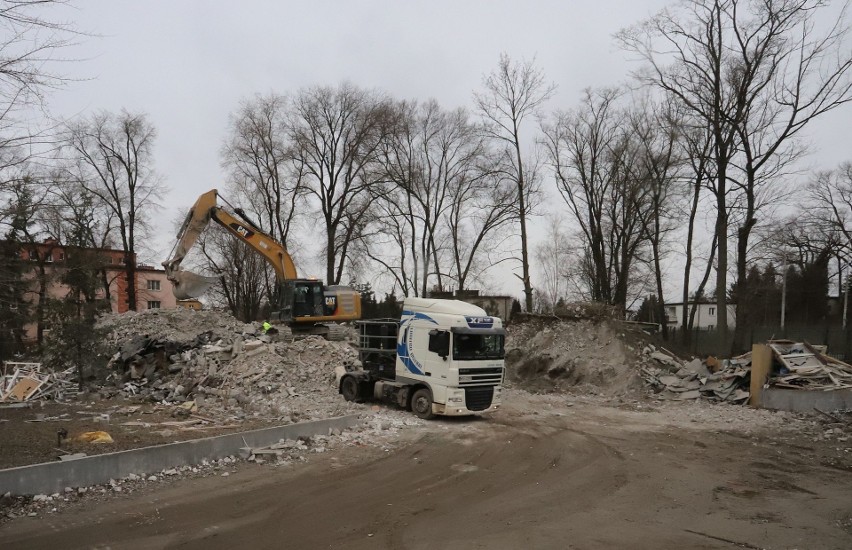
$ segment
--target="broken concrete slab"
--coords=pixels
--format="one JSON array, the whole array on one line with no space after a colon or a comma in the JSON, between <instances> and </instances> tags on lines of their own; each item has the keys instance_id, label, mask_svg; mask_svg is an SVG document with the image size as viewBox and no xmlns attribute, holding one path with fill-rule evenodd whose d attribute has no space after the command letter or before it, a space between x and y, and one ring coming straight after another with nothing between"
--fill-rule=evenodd
<instances>
[{"instance_id":1,"label":"broken concrete slab","mask_svg":"<svg viewBox=\"0 0 852 550\"><path fill-rule=\"evenodd\" d=\"M693 359L693 360L683 365L683 367L677 372L677 376L685 378L691 376L704 377L708 377L711 373L700 359Z\"/></svg>"},{"instance_id":2,"label":"broken concrete slab","mask_svg":"<svg viewBox=\"0 0 852 550\"><path fill-rule=\"evenodd\" d=\"M651 358L665 365L679 369L683 366L679 361L672 357L664 353L657 351L655 351L650 354Z\"/></svg>"}]
</instances>

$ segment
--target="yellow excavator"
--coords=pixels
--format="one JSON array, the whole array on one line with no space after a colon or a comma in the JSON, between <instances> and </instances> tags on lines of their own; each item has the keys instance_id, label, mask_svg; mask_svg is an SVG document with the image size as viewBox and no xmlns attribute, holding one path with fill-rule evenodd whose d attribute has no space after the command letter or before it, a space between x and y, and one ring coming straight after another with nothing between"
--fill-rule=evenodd
<instances>
[{"instance_id":1,"label":"yellow excavator","mask_svg":"<svg viewBox=\"0 0 852 550\"><path fill-rule=\"evenodd\" d=\"M218 192L214 189L201 195L189 212L180 230L170 259L163 263L167 277L173 284L173 291L177 299L197 298L218 280L214 277L205 277L182 269L180 264L212 219L263 257L274 269L280 286L278 310L271 313L272 320L289 324L294 334L303 333L327 335L329 322L339 322L361 319L361 302L359 292L347 286L324 286L322 281L314 279L299 279L290 255L284 247L256 226L241 209L231 207L236 215L232 214L218 205Z\"/></svg>"}]
</instances>

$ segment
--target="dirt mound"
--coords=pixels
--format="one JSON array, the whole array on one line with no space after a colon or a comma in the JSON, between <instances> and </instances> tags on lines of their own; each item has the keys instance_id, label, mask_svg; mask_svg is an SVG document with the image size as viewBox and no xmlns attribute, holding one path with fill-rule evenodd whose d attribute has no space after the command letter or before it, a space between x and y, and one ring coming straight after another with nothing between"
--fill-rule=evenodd
<instances>
[{"instance_id":1,"label":"dirt mound","mask_svg":"<svg viewBox=\"0 0 852 550\"><path fill-rule=\"evenodd\" d=\"M508 379L514 385L532 391L563 391L575 387L591 393L618 394L643 387L636 364L640 361L641 345L634 344L642 339L616 322L603 319L566 318L535 316L526 316L520 323L515 322L507 329L506 360Z\"/></svg>"}]
</instances>

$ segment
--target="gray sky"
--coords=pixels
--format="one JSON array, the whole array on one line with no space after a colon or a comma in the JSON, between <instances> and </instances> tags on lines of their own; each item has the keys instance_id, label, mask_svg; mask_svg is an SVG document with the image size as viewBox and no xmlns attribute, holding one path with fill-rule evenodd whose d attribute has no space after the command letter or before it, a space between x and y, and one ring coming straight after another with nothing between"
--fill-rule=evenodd
<instances>
[{"instance_id":1,"label":"gray sky","mask_svg":"<svg viewBox=\"0 0 852 550\"><path fill-rule=\"evenodd\" d=\"M164 256L174 237L171 220L203 191L226 185L218 156L226 132L228 117L242 98L271 91L287 93L309 85L334 85L346 79L361 87L381 89L400 99L437 99L444 107L471 106L471 92L480 86L482 75L495 68L501 51L515 58L536 58L539 66L560 89L547 108L574 108L583 87L619 84L636 65L614 45L613 33L652 14L668 3L664 0L486 1L275 1L79 0L73 9L63 10L63 17L75 22L78 28L101 36L86 38L73 54L84 60L68 68L69 75L83 79L54 94L49 103L55 116L69 117L99 109L145 111L159 132L155 154L156 167L171 191L163 201L158 242ZM844 160L852 160L848 138L852 109L842 108L811 127L810 133L816 141L810 164L831 169ZM497 276L492 289L520 295L521 289L513 277ZM301 271L320 271L314 264Z\"/></svg>"}]
</instances>

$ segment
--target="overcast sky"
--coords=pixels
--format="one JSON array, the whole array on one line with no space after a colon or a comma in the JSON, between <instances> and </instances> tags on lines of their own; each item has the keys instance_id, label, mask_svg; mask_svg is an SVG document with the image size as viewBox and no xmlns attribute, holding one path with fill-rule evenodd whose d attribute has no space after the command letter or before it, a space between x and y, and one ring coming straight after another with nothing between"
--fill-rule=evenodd
<instances>
[{"instance_id":1,"label":"overcast sky","mask_svg":"<svg viewBox=\"0 0 852 550\"><path fill-rule=\"evenodd\" d=\"M241 100L257 93L290 92L309 85L335 85L346 79L361 87L381 89L400 99L437 99L444 107L471 106L471 93L480 86L483 74L495 68L501 51L519 59L535 57L540 68L560 89L547 108L573 108L584 87L619 84L636 65L617 48L611 36L623 27L650 16L669 2L663 0L485 1L281 1L79 0L61 15L95 36L84 38L73 54L81 60L65 72L80 79L52 96L49 104L55 116L68 117L100 109L145 111L158 132L154 162L170 191L163 201L158 241L163 257L173 240L172 219L207 189L226 186L219 155L230 115ZM852 108L837 110L810 130L816 141L810 163L829 169L852 156L848 138ZM491 288L518 296L522 289L512 277L495 277ZM322 271L313 265L301 271Z\"/></svg>"}]
</instances>

